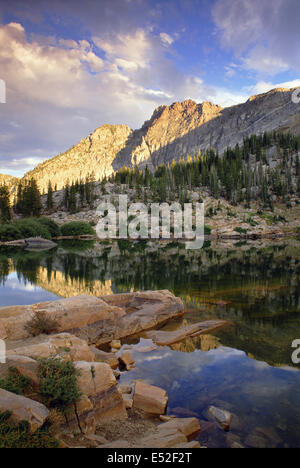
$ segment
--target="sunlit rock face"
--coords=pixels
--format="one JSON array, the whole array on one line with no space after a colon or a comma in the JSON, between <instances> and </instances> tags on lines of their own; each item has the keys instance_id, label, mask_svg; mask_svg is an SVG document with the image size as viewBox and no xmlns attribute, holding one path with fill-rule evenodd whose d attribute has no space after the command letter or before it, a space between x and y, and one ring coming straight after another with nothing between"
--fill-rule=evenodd
<instances>
[{"instance_id":1,"label":"sunlit rock face","mask_svg":"<svg viewBox=\"0 0 300 468\"><path fill-rule=\"evenodd\" d=\"M41 190L46 191L50 180L59 191L67 182L71 183L93 174L96 180L101 180L123 167L146 166L152 168L159 164L172 162L188 155L193 156L197 154L199 150L204 151L212 147L221 154L227 147L242 143L245 136L276 130L291 131L296 134L300 134L300 121L299 106L292 102L293 90L283 89L277 89L268 93L251 97L246 103L224 109L209 102L198 104L191 100L176 102L169 106L161 106L155 110L152 116L141 128L134 131L125 125L103 125L71 148L65 152L41 164L25 175L25 180L33 177L37 180Z\"/></svg>"}]
</instances>

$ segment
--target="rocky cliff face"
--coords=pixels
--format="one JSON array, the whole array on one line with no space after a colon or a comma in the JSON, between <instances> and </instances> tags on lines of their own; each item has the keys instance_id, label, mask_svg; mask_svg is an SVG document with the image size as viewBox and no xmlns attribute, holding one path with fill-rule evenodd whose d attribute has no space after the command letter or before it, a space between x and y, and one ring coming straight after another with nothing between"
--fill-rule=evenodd
<instances>
[{"instance_id":1,"label":"rocky cliff face","mask_svg":"<svg viewBox=\"0 0 300 468\"><path fill-rule=\"evenodd\" d=\"M9 175L1 174L0 175L0 186L5 184L6 185L10 188L18 184L19 179L15 177Z\"/></svg>"},{"instance_id":2,"label":"rocky cliff face","mask_svg":"<svg viewBox=\"0 0 300 468\"><path fill-rule=\"evenodd\" d=\"M81 178L85 179L87 175L93 173L96 179L100 180L104 177L125 166L151 167L184 157L188 154L192 156L211 147L222 153L226 147L242 143L244 136L275 130L291 131L296 134L300 134L300 105L292 103L292 96L293 90L283 89L276 89L268 93L251 97L246 103L224 109L208 102L198 104L190 100L181 103L177 102L169 106L161 106L155 110L150 120L144 123L141 129L133 131L126 125L104 125L64 153L38 166L32 171L24 175L26 179L33 177L37 179L41 190L47 190L49 180L60 189L65 185L67 181L71 182Z\"/></svg>"}]
</instances>

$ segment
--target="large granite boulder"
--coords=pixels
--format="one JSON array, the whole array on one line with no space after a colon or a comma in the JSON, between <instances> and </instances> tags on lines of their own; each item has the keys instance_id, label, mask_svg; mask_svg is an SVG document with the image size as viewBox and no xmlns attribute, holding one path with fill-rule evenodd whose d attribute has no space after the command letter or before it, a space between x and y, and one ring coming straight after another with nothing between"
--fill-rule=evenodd
<instances>
[{"instance_id":1,"label":"large granite boulder","mask_svg":"<svg viewBox=\"0 0 300 468\"><path fill-rule=\"evenodd\" d=\"M21 340L29 337L29 333L25 328L26 324L33 318L36 313L43 312L45 315L56 319L58 323L57 332L73 332L80 331L81 336L85 335L89 339L89 333L92 333L92 329L96 327L96 337L99 333L109 336L108 342L114 334L117 321L126 313L123 309L109 305L101 299L91 296L82 295L56 301L36 304L25 306L15 306L5 307L0 309L0 339L13 340Z\"/></svg>"},{"instance_id":2,"label":"large granite boulder","mask_svg":"<svg viewBox=\"0 0 300 468\"><path fill-rule=\"evenodd\" d=\"M16 423L24 420L29 423L30 431L34 432L44 424L49 415L49 410L42 404L38 402L25 397L14 394L3 389L0 389L0 412L8 411L12 412L11 420Z\"/></svg>"},{"instance_id":3,"label":"large granite boulder","mask_svg":"<svg viewBox=\"0 0 300 468\"><path fill-rule=\"evenodd\" d=\"M18 373L22 376L29 378L31 382L31 385L36 392L39 386L39 379L38 375L39 369L39 363L35 360L26 356L18 355L6 355L6 362L0 365L0 378L5 378L9 377L10 373L10 369L12 368L16 369Z\"/></svg>"},{"instance_id":4,"label":"large granite boulder","mask_svg":"<svg viewBox=\"0 0 300 468\"><path fill-rule=\"evenodd\" d=\"M114 418L122 419L127 418L127 415L121 392L118 386L116 379L110 366L104 363L91 363L82 361L75 364L80 373L78 380L79 386L82 394L89 398L92 405L95 416L96 423L97 423Z\"/></svg>"},{"instance_id":5,"label":"large granite boulder","mask_svg":"<svg viewBox=\"0 0 300 468\"><path fill-rule=\"evenodd\" d=\"M28 322L34 317L36 313L41 312L47 317L55 318L58 323L57 332L68 332L86 340L90 344L100 345L138 333L144 330L148 330L165 322L169 319L182 315L184 310L183 302L168 291L148 291L133 293L112 295L99 298L88 296L78 296L62 300L25 306L15 306L0 308L0 339L9 340L22 340L28 338L29 334L25 327Z\"/></svg>"}]
</instances>

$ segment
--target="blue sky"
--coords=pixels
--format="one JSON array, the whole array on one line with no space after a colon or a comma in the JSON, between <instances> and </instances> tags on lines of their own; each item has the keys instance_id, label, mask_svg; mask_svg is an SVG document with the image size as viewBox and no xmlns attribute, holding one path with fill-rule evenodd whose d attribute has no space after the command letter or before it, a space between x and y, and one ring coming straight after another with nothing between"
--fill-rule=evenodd
<instances>
[{"instance_id":1,"label":"blue sky","mask_svg":"<svg viewBox=\"0 0 300 468\"><path fill-rule=\"evenodd\" d=\"M5 81L7 89L6 104L0 104L0 172L19 176L44 160L64 151L104 123L127 124L134 129L140 127L157 106L191 98L198 102L211 101L224 107L246 101L251 95L265 92L276 87L300 87L300 0L196 0L63 0L26 0L0 0L0 79Z\"/></svg>"}]
</instances>

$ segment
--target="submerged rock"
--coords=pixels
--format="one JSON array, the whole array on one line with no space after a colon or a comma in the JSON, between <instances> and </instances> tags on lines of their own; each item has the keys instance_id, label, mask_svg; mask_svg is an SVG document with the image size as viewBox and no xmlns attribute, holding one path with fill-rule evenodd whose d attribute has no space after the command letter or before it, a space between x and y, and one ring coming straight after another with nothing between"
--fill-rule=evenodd
<instances>
[{"instance_id":1,"label":"submerged rock","mask_svg":"<svg viewBox=\"0 0 300 468\"><path fill-rule=\"evenodd\" d=\"M229 431L232 418L232 414L228 411L212 406L210 406L208 410L208 415L214 418L222 429L226 431Z\"/></svg>"}]
</instances>

